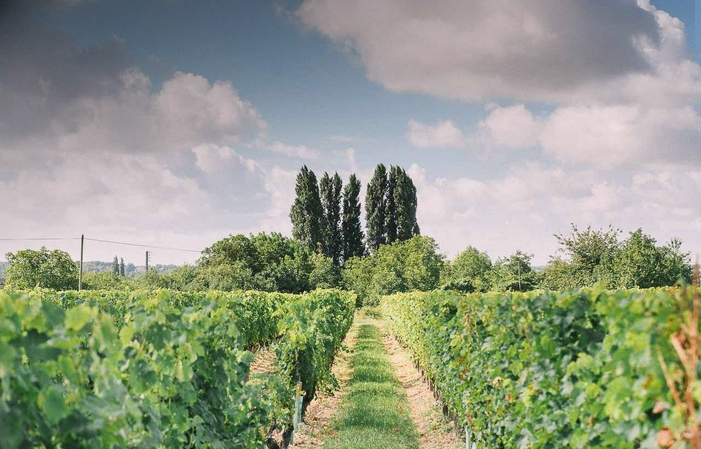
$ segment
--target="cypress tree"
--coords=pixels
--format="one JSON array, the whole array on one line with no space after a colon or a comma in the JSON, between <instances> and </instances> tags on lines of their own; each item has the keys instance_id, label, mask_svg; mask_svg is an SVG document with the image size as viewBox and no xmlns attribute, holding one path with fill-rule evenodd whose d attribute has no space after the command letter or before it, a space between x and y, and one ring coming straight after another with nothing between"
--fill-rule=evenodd
<instances>
[{"instance_id":1,"label":"cypress tree","mask_svg":"<svg viewBox=\"0 0 701 449\"><path fill-rule=\"evenodd\" d=\"M113 268L113 273L115 276L119 276L119 263L118 258L115 254L113 261L113 263L112 270Z\"/></svg>"},{"instance_id":2,"label":"cypress tree","mask_svg":"<svg viewBox=\"0 0 701 449\"><path fill-rule=\"evenodd\" d=\"M388 177L386 197L386 215L385 219L386 243L390 244L398 239L398 209L401 208L400 202L402 198L399 190L402 186L402 176L403 170L397 166L391 166Z\"/></svg>"},{"instance_id":3,"label":"cypress tree","mask_svg":"<svg viewBox=\"0 0 701 449\"><path fill-rule=\"evenodd\" d=\"M324 254L332 258L335 264L340 264L343 248L341 222L341 207L342 181L337 172L332 178L325 172L319 184L320 195L324 216Z\"/></svg>"},{"instance_id":4,"label":"cypress tree","mask_svg":"<svg viewBox=\"0 0 701 449\"><path fill-rule=\"evenodd\" d=\"M123 259L124 258L120 258L120 276L125 277L125 265Z\"/></svg>"},{"instance_id":5,"label":"cypress tree","mask_svg":"<svg viewBox=\"0 0 701 449\"><path fill-rule=\"evenodd\" d=\"M289 215L293 226L292 234L294 238L304 245L315 251L317 250L319 245L323 245L323 210L319 194L319 190L315 174L304 165L297 177L295 190L296 196Z\"/></svg>"},{"instance_id":6,"label":"cypress tree","mask_svg":"<svg viewBox=\"0 0 701 449\"><path fill-rule=\"evenodd\" d=\"M360 217L361 213L361 207L359 198L361 185L355 174L351 174L348 183L343 190L343 216L342 220L343 244L343 258L344 262L353 257L359 257L363 255L365 251L365 247L363 241L363 234Z\"/></svg>"},{"instance_id":7,"label":"cypress tree","mask_svg":"<svg viewBox=\"0 0 701 449\"><path fill-rule=\"evenodd\" d=\"M392 193L396 207L396 216L397 240L408 240L414 235L419 234L420 230L418 225L416 216L417 208L417 197L415 185L411 179L402 168L398 168L396 176L396 185Z\"/></svg>"},{"instance_id":8,"label":"cypress tree","mask_svg":"<svg viewBox=\"0 0 701 449\"><path fill-rule=\"evenodd\" d=\"M371 180L367 187L365 204L367 225L367 241L368 247L372 250L376 250L381 245L386 243L386 223L387 191L388 180L386 167L382 164L378 164Z\"/></svg>"}]
</instances>

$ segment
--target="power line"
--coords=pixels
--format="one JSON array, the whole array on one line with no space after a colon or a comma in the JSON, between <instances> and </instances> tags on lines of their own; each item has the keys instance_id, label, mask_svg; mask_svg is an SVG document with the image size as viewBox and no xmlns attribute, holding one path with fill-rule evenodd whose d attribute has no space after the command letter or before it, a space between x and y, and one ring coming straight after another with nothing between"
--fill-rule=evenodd
<instances>
[{"instance_id":1,"label":"power line","mask_svg":"<svg viewBox=\"0 0 701 449\"><path fill-rule=\"evenodd\" d=\"M161 249L166 250L181 251L188 252L201 253L201 251L199 250L186 249L180 248L168 247L149 245L138 244L125 242L120 242L107 240L88 238L86 236L85 240L106 243L122 245L138 247L147 248Z\"/></svg>"},{"instance_id":2,"label":"power line","mask_svg":"<svg viewBox=\"0 0 701 449\"><path fill-rule=\"evenodd\" d=\"M76 240L80 240L80 238L0 238L0 241L47 241Z\"/></svg>"},{"instance_id":3,"label":"power line","mask_svg":"<svg viewBox=\"0 0 701 449\"><path fill-rule=\"evenodd\" d=\"M129 246L137 247L158 249L187 252L200 253L202 252L199 250L187 249L181 248L147 245L125 242L114 241L84 237L86 238L83 240L105 243ZM79 238L62 238L50 237L48 238L0 238L0 241L69 241L82 240Z\"/></svg>"}]
</instances>

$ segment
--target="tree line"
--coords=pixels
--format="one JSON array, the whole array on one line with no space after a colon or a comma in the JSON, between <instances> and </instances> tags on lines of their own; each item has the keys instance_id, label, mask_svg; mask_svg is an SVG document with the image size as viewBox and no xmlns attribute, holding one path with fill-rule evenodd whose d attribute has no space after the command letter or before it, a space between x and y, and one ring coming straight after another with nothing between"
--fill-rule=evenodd
<instances>
[{"instance_id":1,"label":"tree line","mask_svg":"<svg viewBox=\"0 0 701 449\"><path fill-rule=\"evenodd\" d=\"M397 166L390 166L389 172L384 164L378 164L367 187L365 199L366 225L366 239L361 226L360 182L355 174L351 175L345 188L337 172L332 176L325 172L319 183L314 172L306 166L302 167L296 179L295 199L290 211L293 238L311 250L331 258L336 265L341 265L355 257L361 257L385 244L407 240L420 233L417 217L417 198L415 185L404 169Z\"/></svg>"}]
</instances>

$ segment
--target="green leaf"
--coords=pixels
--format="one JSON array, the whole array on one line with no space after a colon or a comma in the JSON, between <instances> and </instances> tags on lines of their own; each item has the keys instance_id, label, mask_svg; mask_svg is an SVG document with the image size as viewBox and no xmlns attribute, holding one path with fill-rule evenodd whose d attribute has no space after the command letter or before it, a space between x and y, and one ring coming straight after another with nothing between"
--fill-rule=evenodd
<instances>
[{"instance_id":1,"label":"green leaf","mask_svg":"<svg viewBox=\"0 0 701 449\"><path fill-rule=\"evenodd\" d=\"M96 310L86 305L79 305L71 309L66 312L65 324L68 329L77 330L81 330L96 314Z\"/></svg>"},{"instance_id":2,"label":"green leaf","mask_svg":"<svg viewBox=\"0 0 701 449\"><path fill-rule=\"evenodd\" d=\"M51 424L55 424L68 415L69 411L64 403L64 399L61 393L57 390L55 386L51 386L39 399L48 420Z\"/></svg>"}]
</instances>

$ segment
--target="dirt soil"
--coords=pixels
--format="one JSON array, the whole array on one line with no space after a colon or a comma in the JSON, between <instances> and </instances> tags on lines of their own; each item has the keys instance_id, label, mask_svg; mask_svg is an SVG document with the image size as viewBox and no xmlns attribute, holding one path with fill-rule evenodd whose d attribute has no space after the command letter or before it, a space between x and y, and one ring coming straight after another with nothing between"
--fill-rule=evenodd
<instances>
[{"instance_id":1,"label":"dirt soil","mask_svg":"<svg viewBox=\"0 0 701 449\"><path fill-rule=\"evenodd\" d=\"M399 380L406 390L411 409L410 414L417 428L419 435L419 441L422 449L451 449L464 448L464 443L457 435L452 424L443 415L441 406L434 397L427 383L424 382L420 373L412 362L409 353L391 336L386 333L383 340L387 350L390 360L394 366Z\"/></svg>"},{"instance_id":2,"label":"dirt soil","mask_svg":"<svg viewBox=\"0 0 701 449\"><path fill-rule=\"evenodd\" d=\"M332 371L339 383L339 387L332 392L318 392L316 397L309 405L304 416L304 421L294 436L294 444L289 446L289 449L306 449L323 447L323 441L332 434L332 422L340 403L347 384L351 377L350 360L356 339L358 326L355 322L353 326L349 331L344 341L344 349L337 354Z\"/></svg>"},{"instance_id":3,"label":"dirt soil","mask_svg":"<svg viewBox=\"0 0 701 449\"><path fill-rule=\"evenodd\" d=\"M251 373L262 375L273 374L278 370L275 351L269 348L264 350L256 352L254 355L254 360L251 366Z\"/></svg>"}]
</instances>

